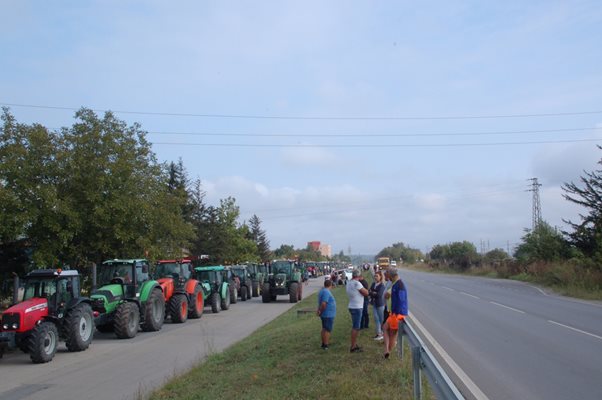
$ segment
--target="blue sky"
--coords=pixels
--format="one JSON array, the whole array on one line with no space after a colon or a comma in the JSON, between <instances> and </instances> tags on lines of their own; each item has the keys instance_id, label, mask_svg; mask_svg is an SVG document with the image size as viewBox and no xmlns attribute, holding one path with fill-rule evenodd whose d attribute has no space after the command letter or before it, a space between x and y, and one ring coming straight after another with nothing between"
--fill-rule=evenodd
<instances>
[{"instance_id":1,"label":"blue sky","mask_svg":"<svg viewBox=\"0 0 602 400\"><path fill-rule=\"evenodd\" d=\"M561 183L578 180L583 170L593 170L602 153L595 146L602 143L602 113L561 115L602 110L602 4L598 1L439 1L416 2L404 1L202 2L116 1L3 1L0 31L0 103L7 104L20 122L38 122L54 128L73 124L73 110L16 106L29 105L144 112L139 114L116 113L123 120L141 123L160 161L176 161L181 156L191 178L200 178L212 205L228 195L236 198L244 218L258 214L274 248L286 243L302 248L310 239L332 244L335 252L374 253L399 240L423 251L438 243L469 240L479 248L514 247L531 223L531 193L526 192L529 177L540 180L543 219L563 229L562 219L576 219L580 209L562 199ZM439 118L441 117L513 116L504 118Z\"/></svg>"}]
</instances>

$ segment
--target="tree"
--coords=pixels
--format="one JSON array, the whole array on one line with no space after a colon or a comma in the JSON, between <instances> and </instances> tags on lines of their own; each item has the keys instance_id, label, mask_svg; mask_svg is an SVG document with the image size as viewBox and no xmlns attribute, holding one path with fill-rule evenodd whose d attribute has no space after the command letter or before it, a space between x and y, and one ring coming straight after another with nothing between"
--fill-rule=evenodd
<instances>
[{"instance_id":1,"label":"tree","mask_svg":"<svg viewBox=\"0 0 602 400\"><path fill-rule=\"evenodd\" d=\"M522 243L517 248L514 255L520 263L530 263L538 261L557 261L567 259L571 257L572 253L570 246L563 237L561 233L558 232L543 220L534 230L527 230L522 239Z\"/></svg>"},{"instance_id":2,"label":"tree","mask_svg":"<svg viewBox=\"0 0 602 400\"><path fill-rule=\"evenodd\" d=\"M581 187L574 183L567 183L561 188L567 193L563 195L565 199L581 206L587 211L587 214L580 214L581 223L574 223L570 221L564 221L572 227L573 232L563 232L568 235L570 242L585 255L593 259L599 266L602 261L602 170L596 170L592 172L584 171L584 176L580 177ZM602 166L602 159L597 163ZM602 149L601 145L596 147Z\"/></svg>"},{"instance_id":3,"label":"tree","mask_svg":"<svg viewBox=\"0 0 602 400\"><path fill-rule=\"evenodd\" d=\"M508 259L510 257L509 256L503 249L497 248L486 253L483 258L483 261L490 264L498 263Z\"/></svg>"},{"instance_id":4,"label":"tree","mask_svg":"<svg viewBox=\"0 0 602 400\"><path fill-rule=\"evenodd\" d=\"M295 250L293 245L288 245L282 244L279 248L273 251L274 256L277 258L281 258L292 259L294 258L296 254L296 250Z\"/></svg>"},{"instance_id":5,"label":"tree","mask_svg":"<svg viewBox=\"0 0 602 400\"><path fill-rule=\"evenodd\" d=\"M401 242L392 245L383 249L378 253L376 257L388 257L393 260L401 260L408 263L415 263L420 259L424 258L421 252L417 249L413 249Z\"/></svg>"},{"instance_id":6,"label":"tree","mask_svg":"<svg viewBox=\"0 0 602 400\"><path fill-rule=\"evenodd\" d=\"M266 262L270 260L271 252L269 246L269 241L267 240L267 236L265 232L261 227L261 221L257 215L253 215L249 222L251 238L257 246L258 255L261 261Z\"/></svg>"},{"instance_id":7,"label":"tree","mask_svg":"<svg viewBox=\"0 0 602 400\"><path fill-rule=\"evenodd\" d=\"M450 244L442 245L437 245L433 247L430 253L431 260L437 261L449 266L450 268L460 270L465 270L478 261L480 257L474 245L466 240L462 242L454 242Z\"/></svg>"}]
</instances>

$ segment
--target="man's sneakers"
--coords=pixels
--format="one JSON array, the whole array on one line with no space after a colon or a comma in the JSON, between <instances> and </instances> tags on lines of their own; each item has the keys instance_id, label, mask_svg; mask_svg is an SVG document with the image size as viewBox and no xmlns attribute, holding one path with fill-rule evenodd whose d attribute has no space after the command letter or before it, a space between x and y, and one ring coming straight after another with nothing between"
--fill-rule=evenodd
<instances>
[{"instance_id":1,"label":"man's sneakers","mask_svg":"<svg viewBox=\"0 0 602 400\"><path fill-rule=\"evenodd\" d=\"M328 350L329 348L329 346L325 344L322 344L321 346L322 350Z\"/></svg>"},{"instance_id":2,"label":"man's sneakers","mask_svg":"<svg viewBox=\"0 0 602 400\"><path fill-rule=\"evenodd\" d=\"M362 348L356 345L356 346L350 349L350 352L353 353L361 352L363 351Z\"/></svg>"},{"instance_id":3,"label":"man's sneakers","mask_svg":"<svg viewBox=\"0 0 602 400\"><path fill-rule=\"evenodd\" d=\"M375 335L373 339L377 341L379 341L384 340L384 339L383 335Z\"/></svg>"}]
</instances>

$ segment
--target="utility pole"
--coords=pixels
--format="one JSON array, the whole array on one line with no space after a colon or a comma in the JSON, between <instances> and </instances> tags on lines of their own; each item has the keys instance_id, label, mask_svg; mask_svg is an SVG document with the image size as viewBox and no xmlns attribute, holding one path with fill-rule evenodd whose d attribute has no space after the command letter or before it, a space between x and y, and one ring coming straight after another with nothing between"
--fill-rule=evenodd
<instances>
[{"instance_id":1,"label":"utility pole","mask_svg":"<svg viewBox=\"0 0 602 400\"><path fill-rule=\"evenodd\" d=\"M530 189L526 190L533 193L532 216L532 230L534 231L538 228L542 221L541 212L541 206L539 194L539 189L542 185L538 183L538 179L536 178L527 179L532 182Z\"/></svg>"}]
</instances>

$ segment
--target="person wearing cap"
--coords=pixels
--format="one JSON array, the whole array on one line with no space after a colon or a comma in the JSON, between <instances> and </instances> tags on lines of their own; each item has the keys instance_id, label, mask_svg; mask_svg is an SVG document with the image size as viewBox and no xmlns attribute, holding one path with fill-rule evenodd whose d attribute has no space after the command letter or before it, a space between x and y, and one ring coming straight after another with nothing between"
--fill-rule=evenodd
<instances>
[{"instance_id":1,"label":"person wearing cap","mask_svg":"<svg viewBox=\"0 0 602 400\"><path fill-rule=\"evenodd\" d=\"M390 312L383 325L385 351L384 354L384 358L388 359L391 352L395 347L397 340L397 335L400 321L403 321L408 314L408 308L407 291L404 283L399 277L397 270L394 269L390 269L389 274L392 283L390 291L385 294L385 298L390 298L391 304Z\"/></svg>"},{"instance_id":2,"label":"person wearing cap","mask_svg":"<svg viewBox=\"0 0 602 400\"><path fill-rule=\"evenodd\" d=\"M324 286L318 294L318 310L316 312L322 321L322 330L320 334L322 338L322 350L328 350L328 346L330 342L330 333L332 332L332 328L334 324L334 318L337 314L337 303L334 297L330 291L332 287L332 281L328 276L324 281Z\"/></svg>"},{"instance_id":3,"label":"person wearing cap","mask_svg":"<svg viewBox=\"0 0 602 400\"><path fill-rule=\"evenodd\" d=\"M368 290L360 283L361 273L358 269L354 269L352 273L352 280L347 283L346 290L349 300L348 308L352 319L351 342L350 352L354 353L363 351L357 344L357 341L361 325L362 312L364 304L364 297L368 296Z\"/></svg>"}]
</instances>

